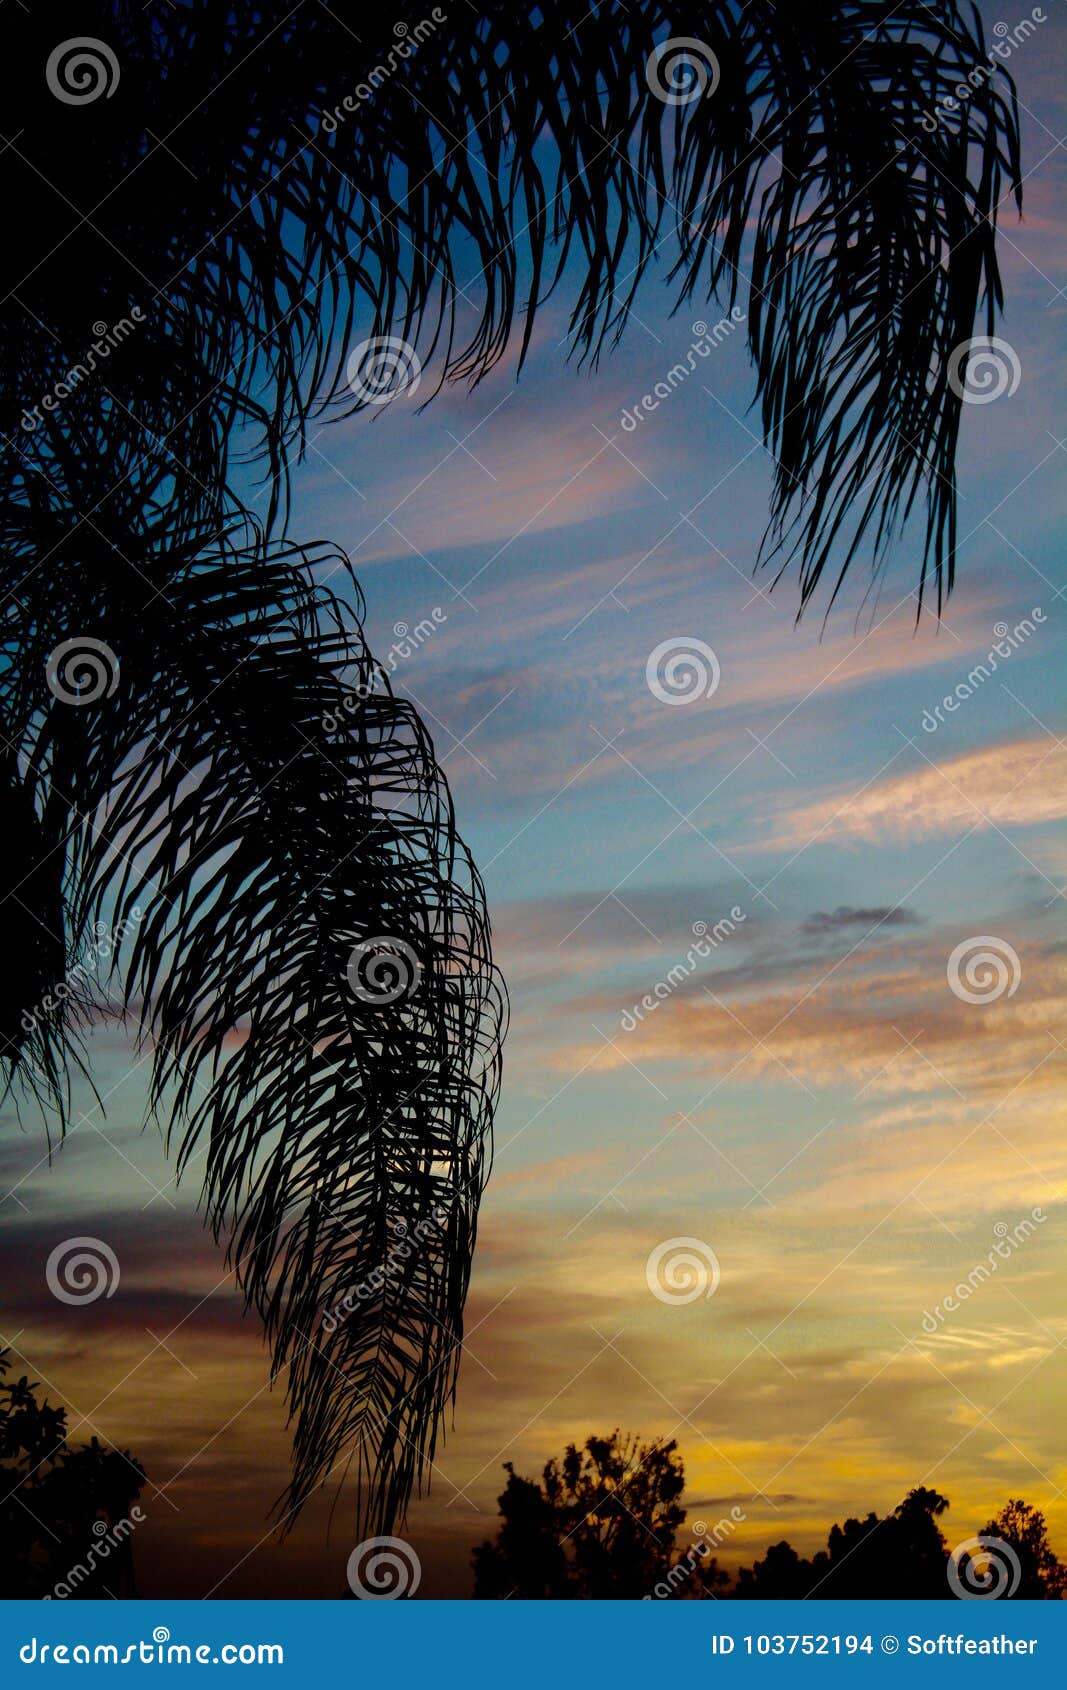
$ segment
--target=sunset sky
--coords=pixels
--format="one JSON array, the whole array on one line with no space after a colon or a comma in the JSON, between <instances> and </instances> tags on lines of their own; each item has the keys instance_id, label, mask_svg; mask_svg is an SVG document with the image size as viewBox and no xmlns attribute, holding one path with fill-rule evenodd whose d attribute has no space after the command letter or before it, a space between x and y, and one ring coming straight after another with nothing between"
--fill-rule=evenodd
<instances>
[{"instance_id":1,"label":"sunset sky","mask_svg":"<svg viewBox=\"0 0 1067 1690\"><path fill-rule=\"evenodd\" d=\"M964 409L957 587L942 618L916 615L920 556L909 534L875 585L861 562L825 623L826 594L796 624L796 578L752 574L771 492L742 323L655 412L625 431L619 421L727 307L672 307L664 272L642 291L622 346L591 372L566 363L566 302L546 308L519 381L512 358L478 388L411 397L316 432L296 480L293 533L332 539L351 553L367 599L367 638L380 657L424 618L435 628L395 669L394 685L420 707L452 786L460 827L483 873L512 1011L493 1173L483 1205L458 1400L427 1497L413 1504L405 1531L423 1561L422 1596L470 1594L469 1548L493 1531L504 1460L531 1475L568 1442L614 1427L679 1439L691 1518L745 1513L720 1558L746 1561L783 1536L810 1550L844 1514L887 1510L920 1482L950 1496L949 1543L974 1534L1009 1495L1043 1507L1058 1551L1067 1556L1064 1057L1067 746L1064 535L1065 157L1056 108L1067 56L1063 8L1049 0L1050 21L1011 59L1024 107L1025 220L1004 207L1005 338L1020 360L1017 391ZM149 1472L135 1552L142 1595L340 1595L353 1542L350 1493L318 1495L284 1544L266 1535L289 1462L283 1388L269 1389L267 1352L195 1210L195 1169L177 1190L155 1126L142 1130L146 1065L111 1023L91 1039L102 1109L81 1089L82 1118L49 1167L40 1120L5 1110L0 1136L1 1343L70 1415L73 1432L134 1450ZM116 1295L79 1309L57 1303L44 1282L49 1250L76 1234L106 1239L122 1266ZM701 1240L722 1270L715 1294L677 1305L654 1297L645 1279L649 1252L674 1238ZM646 684L648 654L674 638L713 649L721 676L712 696L670 705ZM975 937L992 935L1019 958L1017 989L973 1004L949 989L949 956ZM1035 1210L1043 1217L958 1313L923 1319ZM634 1027L627 1015L732 910L731 932ZM940 724L932 711L1023 617L1034 627Z\"/></svg>"}]
</instances>

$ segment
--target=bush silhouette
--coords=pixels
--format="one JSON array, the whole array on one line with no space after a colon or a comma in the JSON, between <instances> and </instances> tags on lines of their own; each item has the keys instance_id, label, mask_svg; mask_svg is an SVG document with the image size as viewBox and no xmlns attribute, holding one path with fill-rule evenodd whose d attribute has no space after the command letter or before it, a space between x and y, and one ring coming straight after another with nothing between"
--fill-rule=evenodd
<instances>
[{"instance_id":1,"label":"bush silhouette","mask_svg":"<svg viewBox=\"0 0 1067 1690\"><path fill-rule=\"evenodd\" d=\"M146 1474L130 1453L106 1449L94 1438L86 1445L72 1449L67 1443L66 1412L37 1399L37 1386L24 1377L0 1385L0 1480L4 1485L0 1508L0 1597L121 1598L134 1596L131 1536L140 1511L135 1508ZM0 1352L0 1379L9 1371L8 1352Z\"/></svg>"}]
</instances>

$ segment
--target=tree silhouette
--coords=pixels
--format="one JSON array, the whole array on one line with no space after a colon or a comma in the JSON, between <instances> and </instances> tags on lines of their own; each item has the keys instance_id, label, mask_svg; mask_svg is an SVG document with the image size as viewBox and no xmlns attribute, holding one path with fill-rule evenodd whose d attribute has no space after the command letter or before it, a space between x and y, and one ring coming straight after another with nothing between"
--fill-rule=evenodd
<instances>
[{"instance_id":1,"label":"tree silhouette","mask_svg":"<svg viewBox=\"0 0 1067 1690\"><path fill-rule=\"evenodd\" d=\"M936 1522L949 1506L948 1499L932 1490L919 1486L884 1519L871 1512L865 1520L851 1519L830 1529L827 1548L804 1561L786 1541L773 1546L762 1560L740 1570L734 1595L743 1599L951 1599L955 1593L949 1580L949 1549ZM1016 1577L1012 1560L1001 1561L991 1593L989 1574L980 1566L969 1572L970 1551L957 1551L958 1581L968 1593L1046 1600L1059 1599L1067 1588L1067 1574L1049 1544L1043 1515L1024 1501L1009 1501L981 1533L983 1540L1000 1539L1008 1544L1020 1569Z\"/></svg>"},{"instance_id":2,"label":"tree silhouette","mask_svg":"<svg viewBox=\"0 0 1067 1690\"><path fill-rule=\"evenodd\" d=\"M495 1541L484 1543L473 1552L476 1599L622 1599L660 1596L694 1599L727 1582L699 1537L683 1557L677 1553L677 1538L686 1516L678 1501L684 1486L684 1469L674 1441L641 1445L615 1431L605 1437L591 1436L581 1449L569 1444L561 1461L547 1462L540 1483L520 1477L508 1462L506 1487L498 1500L502 1522Z\"/></svg>"},{"instance_id":3,"label":"tree silhouette","mask_svg":"<svg viewBox=\"0 0 1067 1690\"><path fill-rule=\"evenodd\" d=\"M736 1593L737 1598L805 1598L817 1594L822 1599L945 1599L949 1593L946 1578L948 1547L936 1523L949 1505L947 1497L921 1486L911 1491L890 1515L880 1519L873 1511L863 1520L852 1518L830 1528L826 1550L817 1552L810 1561L801 1559L787 1542L776 1545L763 1560L739 1571Z\"/></svg>"},{"instance_id":4,"label":"tree silhouette","mask_svg":"<svg viewBox=\"0 0 1067 1690\"><path fill-rule=\"evenodd\" d=\"M37 1387L25 1377L0 1384L0 1569L0 1593L3 1597L118 1598L135 1596L132 1566L132 1537L141 1511L135 1507L146 1475L129 1452L105 1449L94 1437L88 1445L72 1448L67 1443L66 1413L37 1400ZM0 1380L10 1371L9 1352L0 1351Z\"/></svg>"},{"instance_id":5,"label":"tree silhouette","mask_svg":"<svg viewBox=\"0 0 1067 1690\"><path fill-rule=\"evenodd\" d=\"M3 891L24 966L4 977L0 1007L4 1072L67 1120L84 994L62 990L102 933L125 935L109 949L115 991L151 1056L151 1106L166 1116L182 1170L203 1156L204 1209L267 1333L293 1416L295 1461L286 1517L343 1462L356 1463L368 1522L386 1528L427 1470L454 1382L505 1014L479 876L461 839L428 733L363 642L360 591L345 556L288 537L290 470L317 423L374 405L416 379L476 382L518 339L520 358L551 290L569 293L571 349L593 362L621 336L638 287L662 251L677 302L745 299L764 435L776 465L765 558L799 565L801 604L866 546L877 562L911 511L926 510L920 592L952 584L960 366L977 319L991 333L1001 299L994 226L1004 192L1019 192L1018 127L1010 82L981 76L949 121L929 122L986 53L970 7L913 0L828 0L827 4L549 0L532 14L506 0L423 17L421 3L394 7L391 44L324 6L63 2L0 10L6 212L18 235L1 256L2 787L10 815ZM398 1225L421 1243L383 1274ZM699 38L680 60L667 38Z\"/></svg>"},{"instance_id":6,"label":"tree silhouette","mask_svg":"<svg viewBox=\"0 0 1067 1690\"><path fill-rule=\"evenodd\" d=\"M1061 1599L1067 1594L1067 1570L1057 1557L1048 1540L1046 1524L1043 1513L1021 1499L1008 1500L993 1520L986 1525L980 1535L987 1539L1000 1539L1010 1546L1018 1562L1019 1576L1016 1587L1004 1593L1014 1599L1046 1600Z\"/></svg>"}]
</instances>

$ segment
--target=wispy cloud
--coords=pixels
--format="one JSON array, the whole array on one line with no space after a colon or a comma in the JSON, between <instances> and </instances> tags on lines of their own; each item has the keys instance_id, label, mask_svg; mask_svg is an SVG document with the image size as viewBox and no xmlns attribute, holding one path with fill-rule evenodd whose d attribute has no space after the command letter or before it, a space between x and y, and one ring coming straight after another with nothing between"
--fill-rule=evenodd
<instances>
[{"instance_id":1,"label":"wispy cloud","mask_svg":"<svg viewBox=\"0 0 1067 1690\"><path fill-rule=\"evenodd\" d=\"M1067 748L1048 736L1033 736L932 761L931 753L912 759L909 769L856 789L839 788L816 801L781 813L772 836L757 848L799 848L815 840L878 843L911 841L973 829L1040 825L1067 817Z\"/></svg>"}]
</instances>

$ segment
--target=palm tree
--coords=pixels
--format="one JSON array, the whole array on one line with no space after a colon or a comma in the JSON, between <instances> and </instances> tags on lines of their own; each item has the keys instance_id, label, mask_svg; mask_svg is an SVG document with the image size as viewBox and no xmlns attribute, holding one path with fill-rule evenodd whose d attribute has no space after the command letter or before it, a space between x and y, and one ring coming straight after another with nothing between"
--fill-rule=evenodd
<instances>
[{"instance_id":1,"label":"palm tree","mask_svg":"<svg viewBox=\"0 0 1067 1690\"><path fill-rule=\"evenodd\" d=\"M455 1374L505 1017L482 893L428 735L363 643L359 588L343 555L289 538L289 473L313 417L350 414L413 382L478 381L517 337L524 355L537 311L554 288L569 295L572 350L592 363L621 336L640 282L661 255L681 302L743 298L765 437L776 465L765 560L798 565L803 606L834 556L842 572L866 543L877 562L912 510L926 508L921 587L940 602L952 579L960 349L1001 302L993 228L1002 196L1021 186L1014 92L990 67L978 22L956 0L706 0L696 3L485 0L479 8L399 4L389 27L340 4L78 3L1 10L6 226L2 292L3 786L8 805L4 935L21 968L3 971L4 1069L67 1122L86 992L75 963L101 927L112 935L115 990L150 1053L153 1107L167 1114L180 1168L203 1156L204 1208L270 1338L296 1424L290 1509L354 1455L368 1524L387 1526L425 1473ZM460 327L459 289L477 276L473 327Z\"/></svg>"}]
</instances>

